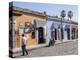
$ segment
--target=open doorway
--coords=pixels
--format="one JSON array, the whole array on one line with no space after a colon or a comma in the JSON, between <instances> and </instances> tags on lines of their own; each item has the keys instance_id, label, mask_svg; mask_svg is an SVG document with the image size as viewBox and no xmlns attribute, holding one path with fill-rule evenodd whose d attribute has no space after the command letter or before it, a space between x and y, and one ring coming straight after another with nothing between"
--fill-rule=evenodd
<instances>
[{"instance_id":1,"label":"open doorway","mask_svg":"<svg viewBox=\"0 0 80 60\"><path fill-rule=\"evenodd\" d=\"M44 28L43 27L39 27L38 30L38 43L41 44L45 42L44 39Z\"/></svg>"},{"instance_id":2,"label":"open doorway","mask_svg":"<svg viewBox=\"0 0 80 60\"><path fill-rule=\"evenodd\" d=\"M57 40L57 29L55 27L55 34L54 37L55 35L55 40Z\"/></svg>"},{"instance_id":3,"label":"open doorway","mask_svg":"<svg viewBox=\"0 0 80 60\"><path fill-rule=\"evenodd\" d=\"M67 28L67 39L70 40L70 28Z\"/></svg>"}]
</instances>

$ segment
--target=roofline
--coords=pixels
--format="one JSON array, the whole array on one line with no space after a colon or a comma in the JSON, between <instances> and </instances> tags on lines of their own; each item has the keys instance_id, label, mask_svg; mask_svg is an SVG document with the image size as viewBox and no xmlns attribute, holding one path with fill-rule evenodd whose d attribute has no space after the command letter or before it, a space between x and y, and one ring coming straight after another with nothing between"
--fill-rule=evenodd
<instances>
[{"instance_id":1,"label":"roofline","mask_svg":"<svg viewBox=\"0 0 80 60\"><path fill-rule=\"evenodd\" d=\"M40 16L47 16L47 15L41 12L33 11L29 9L26 9L14 6L9 7L9 10L18 11L26 13L29 13Z\"/></svg>"},{"instance_id":2,"label":"roofline","mask_svg":"<svg viewBox=\"0 0 80 60\"><path fill-rule=\"evenodd\" d=\"M28 13L40 16L47 17L47 19L53 20L60 21L61 19L61 18L48 15L41 12L33 11L29 9L22 8L14 6L10 6L9 9L10 10L18 11L21 12ZM78 24L78 22L72 21L71 22ZM67 21L70 22L68 19L65 19L66 23ZM50 20L48 20L48 21L49 21Z\"/></svg>"},{"instance_id":3,"label":"roofline","mask_svg":"<svg viewBox=\"0 0 80 60\"><path fill-rule=\"evenodd\" d=\"M51 21L61 22L61 18L49 18L46 20ZM71 21L67 19L63 19L65 20L62 20L62 22L70 23L70 22L74 24L77 24L78 26L78 22L74 21L71 20Z\"/></svg>"}]
</instances>

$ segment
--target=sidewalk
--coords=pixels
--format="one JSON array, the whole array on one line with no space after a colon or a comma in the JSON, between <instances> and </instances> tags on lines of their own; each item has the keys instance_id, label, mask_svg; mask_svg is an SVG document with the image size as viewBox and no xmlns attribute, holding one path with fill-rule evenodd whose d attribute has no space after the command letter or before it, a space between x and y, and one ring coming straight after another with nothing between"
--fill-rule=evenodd
<instances>
[{"instance_id":1,"label":"sidewalk","mask_svg":"<svg viewBox=\"0 0 80 60\"><path fill-rule=\"evenodd\" d=\"M39 45L35 45L27 47L28 50L36 49L47 46L49 44L41 44ZM61 40L56 40L55 45L68 42L75 41L79 39L74 39L76 40L67 40L59 41ZM23 53L21 53L21 48L16 48L18 49L14 49L14 53L15 51L14 56L19 56Z\"/></svg>"},{"instance_id":2,"label":"sidewalk","mask_svg":"<svg viewBox=\"0 0 80 60\"><path fill-rule=\"evenodd\" d=\"M73 40L65 40L59 41L61 40L56 40L55 44L58 44L68 42L75 41L79 39L75 39Z\"/></svg>"},{"instance_id":3,"label":"sidewalk","mask_svg":"<svg viewBox=\"0 0 80 60\"><path fill-rule=\"evenodd\" d=\"M22 55L22 51L21 53L22 49L20 48L17 48L13 49L14 54L13 52L13 57L16 57ZM48 45L49 44L47 44L42 44L38 45L36 45L25 47L29 50L40 48Z\"/></svg>"}]
</instances>

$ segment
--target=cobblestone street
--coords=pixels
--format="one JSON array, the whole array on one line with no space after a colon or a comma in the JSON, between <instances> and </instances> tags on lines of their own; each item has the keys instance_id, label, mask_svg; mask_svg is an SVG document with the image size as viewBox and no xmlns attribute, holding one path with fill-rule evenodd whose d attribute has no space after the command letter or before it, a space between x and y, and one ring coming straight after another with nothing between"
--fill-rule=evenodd
<instances>
[{"instance_id":1,"label":"cobblestone street","mask_svg":"<svg viewBox=\"0 0 80 60\"><path fill-rule=\"evenodd\" d=\"M16 57L18 58L31 57L36 57L49 56L54 56L67 55L77 55L78 53L78 41L73 40L73 41L61 43L59 44L55 44L54 46L46 47L39 48L29 51L29 55L25 56Z\"/></svg>"}]
</instances>

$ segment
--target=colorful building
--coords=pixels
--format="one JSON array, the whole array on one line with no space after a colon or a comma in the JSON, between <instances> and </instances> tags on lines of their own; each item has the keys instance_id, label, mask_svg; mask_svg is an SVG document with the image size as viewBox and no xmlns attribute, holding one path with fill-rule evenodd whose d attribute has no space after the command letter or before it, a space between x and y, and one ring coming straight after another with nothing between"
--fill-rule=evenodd
<instances>
[{"instance_id":1,"label":"colorful building","mask_svg":"<svg viewBox=\"0 0 80 60\"><path fill-rule=\"evenodd\" d=\"M47 27L46 23L47 25L46 17L46 15L47 17L46 12L40 13L41 12L32 11L28 9L18 8L20 7L17 7L13 6L9 8L9 50L11 54L12 52L14 56L14 52L15 53L21 49L21 42L22 34L25 33L28 38L29 36L29 38L26 43L28 45L26 45L28 49L30 49L34 48L48 45L47 36Z\"/></svg>"},{"instance_id":2,"label":"colorful building","mask_svg":"<svg viewBox=\"0 0 80 60\"><path fill-rule=\"evenodd\" d=\"M54 39L56 42L57 40L64 41L64 40L74 40L74 39L78 39L78 23L71 20L71 21L67 19L62 20L62 29L60 27L61 27L61 18L58 17L49 16L47 20L47 25L48 26L47 29L48 29L48 40L52 39L54 35ZM70 29L71 29L71 32L70 32ZM71 37L70 37L71 34ZM71 27L71 28L70 28Z\"/></svg>"},{"instance_id":3,"label":"colorful building","mask_svg":"<svg viewBox=\"0 0 80 60\"><path fill-rule=\"evenodd\" d=\"M33 11L28 9L24 9L19 7L13 6L12 5L9 9L9 53L11 57L17 56L15 55L18 54L21 50L21 42L22 34L25 33L28 38L29 36L29 38L26 43L26 47L27 49L31 49L35 48L49 45L50 40L53 39L56 41L59 40L64 40L62 41L67 40L79 39L78 38L78 23L73 21L69 21L68 19L64 19L62 22L62 30L60 30L61 20L61 18L47 15L46 12L41 12ZM71 27L71 38L70 35L70 25Z\"/></svg>"}]
</instances>

